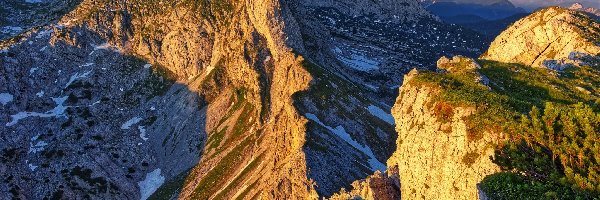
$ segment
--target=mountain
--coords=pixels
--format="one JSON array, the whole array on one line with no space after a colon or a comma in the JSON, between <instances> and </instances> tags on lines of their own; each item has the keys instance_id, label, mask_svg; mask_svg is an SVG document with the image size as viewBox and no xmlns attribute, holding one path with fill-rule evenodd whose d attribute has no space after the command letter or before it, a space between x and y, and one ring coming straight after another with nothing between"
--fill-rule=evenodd
<instances>
[{"instance_id":1,"label":"mountain","mask_svg":"<svg viewBox=\"0 0 600 200\"><path fill-rule=\"evenodd\" d=\"M459 25L477 32L486 37L482 41L489 43L501 32L514 22L527 15L527 12L521 8L515 7L509 0L472 1L442 0L430 1L422 0L421 3L429 12L437 16L446 23Z\"/></svg>"},{"instance_id":2,"label":"mountain","mask_svg":"<svg viewBox=\"0 0 600 200\"><path fill-rule=\"evenodd\" d=\"M584 7L581 3L574 3L568 7L568 9L573 10L589 13L598 17L600 17L600 10L596 9L598 8L588 7L589 8Z\"/></svg>"},{"instance_id":3,"label":"mountain","mask_svg":"<svg viewBox=\"0 0 600 200\"><path fill-rule=\"evenodd\" d=\"M515 7L510 1L506 0L475 1L449 0L444 0L442 1L422 1L426 9L433 14L440 17L444 20L448 18L450 19L457 16L470 15L477 16L489 20L497 20L509 17L518 14L527 12L521 8Z\"/></svg>"},{"instance_id":4,"label":"mountain","mask_svg":"<svg viewBox=\"0 0 600 200\"><path fill-rule=\"evenodd\" d=\"M356 181L364 183L399 183L391 168L385 175L370 175L388 169L384 163L396 149L395 121L389 113L405 74L413 68L431 71L438 57L460 54L474 56L481 54L484 45L479 34L458 26L444 24L420 7L417 1L362 0L342 1L287 0L233 1L228 0L196 1L94 0L25 2L12 0L2 2L2 23L20 31L3 32L4 39L0 44L0 123L0 156L0 168L4 182L0 187L2 198L41 199L45 198L138 199L158 198L207 199L259 198L270 199L312 199L332 196ZM394 197L395 186L384 192Z\"/></svg>"},{"instance_id":5,"label":"mountain","mask_svg":"<svg viewBox=\"0 0 600 200\"><path fill-rule=\"evenodd\" d=\"M505 30L511 25L515 22L528 15L528 14L524 13L520 13L503 19L495 20L490 20L470 21L472 22L466 21L455 21L456 24L459 24L464 27L475 31L479 33L489 37L490 41L493 41L501 32ZM456 16L459 17L461 16Z\"/></svg>"},{"instance_id":6,"label":"mountain","mask_svg":"<svg viewBox=\"0 0 600 200\"><path fill-rule=\"evenodd\" d=\"M483 52L488 37L457 25L447 24L423 8L418 0L260 0L250 1L210 0L154 1L142 0L22 1L0 1L4 29L0 46L0 138L0 198L5 199L397 199L535 199L593 199L599 195L597 134L600 130L600 46L600 24L587 14L556 7L541 9L511 25L494 40L487 51ZM488 8L514 8L505 1L482 1L477 6ZM432 3L463 5L463 1Z\"/></svg>"},{"instance_id":7,"label":"mountain","mask_svg":"<svg viewBox=\"0 0 600 200\"><path fill-rule=\"evenodd\" d=\"M523 19L518 21L511 27L499 35L491 45L487 52L480 58L484 59L512 63L518 63L534 67L563 68L567 65L575 64L573 59L582 55L595 55L600 53L600 48L597 44L597 39L600 35L597 31L598 26L598 22L582 13L558 8L559 7L552 7L535 13Z\"/></svg>"},{"instance_id":8,"label":"mountain","mask_svg":"<svg viewBox=\"0 0 600 200\"><path fill-rule=\"evenodd\" d=\"M585 14L556 7L539 10L511 26L496 39L486 53L477 60L459 56L449 58L443 57L437 63L437 72L413 70L406 75L397 100L392 110L398 134L397 149L387 162L389 169L398 166L402 198L447 199L590 199L598 198L597 157L600 153L594 146L600 131L599 91L600 59L597 53L600 24ZM561 67L550 67L558 61Z\"/></svg>"}]
</instances>

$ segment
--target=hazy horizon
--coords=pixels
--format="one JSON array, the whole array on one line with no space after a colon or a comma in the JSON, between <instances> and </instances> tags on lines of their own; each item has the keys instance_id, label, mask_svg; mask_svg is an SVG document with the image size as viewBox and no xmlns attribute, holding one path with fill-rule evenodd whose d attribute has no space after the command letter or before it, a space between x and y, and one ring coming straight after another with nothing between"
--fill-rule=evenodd
<instances>
[{"instance_id":1,"label":"hazy horizon","mask_svg":"<svg viewBox=\"0 0 600 200\"><path fill-rule=\"evenodd\" d=\"M540 7L543 7L556 5L560 5L564 6L578 2L583 4L583 5L587 7L591 7L600 8L600 1L594 0L595 1L589 0L508 0L510 1L514 4L519 7L522 7L531 10L536 9Z\"/></svg>"}]
</instances>

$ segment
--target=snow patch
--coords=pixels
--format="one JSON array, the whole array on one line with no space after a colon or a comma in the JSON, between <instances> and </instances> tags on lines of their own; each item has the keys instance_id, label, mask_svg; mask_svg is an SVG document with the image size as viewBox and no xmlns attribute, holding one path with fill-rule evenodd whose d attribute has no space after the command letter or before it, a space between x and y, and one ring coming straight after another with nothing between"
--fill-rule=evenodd
<instances>
[{"instance_id":1,"label":"snow patch","mask_svg":"<svg viewBox=\"0 0 600 200\"><path fill-rule=\"evenodd\" d=\"M145 69L149 69L152 65L150 64L146 64L142 67Z\"/></svg>"},{"instance_id":2,"label":"snow patch","mask_svg":"<svg viewBox=\"0 0 600 200\"><path fill-rule=\"evenodd\" d=\"M142 122L142 118L138 117L135 117L131 119L124 123L121 127L121 129L130 129L132 125L139 123L141 120Z\"/></svg>"},{"instance_id":3,"label":"snow patch","mask_svg":"<svg viewBox=\"0 0 600 200\"><path fill-rule=\"evenodd\" d=\"M14 98L12 94L6 93L0 93L0 104L2 104L4 106L8 104L9 102L13 101Z\"/></svg>"},{"instance_id":4,"label":"snow patch","mask_svg":"<svg viewBox=\"0 0 600 200\"><path fill-rule=\"evenodd\" d=\"M373 105L369 105L368 108L369 113L374 116L392 125L395 125L395 121L394 117L390 114L389 114L382 109L378 107Z\"/></svg>"},{"instance_id":5,"label":"snow patch","mask_svg":"<svg viewBox=\"0 0 600 200\"><path fill-rule=\"evenodd\" d=\"M32 164L28 164L29 167L32 172L35 171L36 167L37 168L39 167Z\"/></svg>"},{"instance_id":6,"label":"snow patch","mask_svg":"<svg viewBox=\"0 0 600 200\"><path fill-rule=\"evenodd\" d=\"M79 74L81 73L76 73L70 77L70 79L67 83L64 88L66 88L76 80L78 79L85 78L93 71L91 70L87 72L86 72Z\"/></svg>"},{"instance_id":7,"label":"snow patch","mask_svg":"<svg viewBox=\"0 0 600 200\"><path fill-rule=\"evenodd\" d=\"M49 144L43 141L38 141L38 142L34 144L31 141L30 143L30 147L28 153L35 153L43 151L45 147L46 146Z\"/></svg>"},{"instance_id":8,"label":"snow patch","mask_svg":"<svg viewBox=\"0 0 600 200\"><path fill-rule=\"evenodd\" d=\"M41 97L43 97L45 93L44 91L39 91L41 92L36 93L36 96Z\"/></svg>"},{"instance_id":9,"label":"snow patch","mask_svg":"<svg viewBox=\"0 0 600 200\"><path fill-rule=\"evenodd\" d=\"M349 55L345 55L343 51L338 47L337 46L334 50L339 61L340 61L345 65L354 69L361 71L367 71L378 70L380 62L377 61L369 58L363 52L359 52L358 50L353 49L349 50L351 51Z\"/></svg>"},{"instance_id":10,"label":"snow patch","mask_svg":"<svg viewBox=\"0 0 600 200\"><path fill-rule=\"evenodd\" d=\"M94 65L96 63L87 63L83 65L78 66L81 67L86 67Z\"/></svg>"},{"instance_id":11,"label":"snow patch","mask_svg":"<svg viewBox=\"0 0 600 200\"><path fill-rule=\"evenodd\" d=\"M103 43L105 44L96 45L92 45L92 46L94 49L94 51L99 50L108 50L113 51L119 53L120 53L120 50L116 47L108 43ZM91 53L90 54L91 56Z\"/></svg>"},{"instance_id":12,"label":"snow patch","mask_svg":"<svg viewBox=\"0 0 600 200\"><path fill-rule=\"evenodd\" d=\"M161 170L162 169L158 168L153 171L147 174L144 180L137 183L140 188L141 200L145 200L149 198L164 182L165 181L165 177L161 175Z\"/></svg>"},{"instance_id":13,"label":"snow patch","mask_svg":"<svg viewBox=\"0 0 600 200\"><path fill-rule=\"evenodd\" d=\"M29 75L31 75L36 72L39 68L35 67L32 67L29 71Z\"/></svg>"},{"instance_id":14,"label":"snow patch","mask_svg":"<svg viewBox=\"0 0 600 200\"><path fill-rule=\"evenodd\" d=\"M145 126L138 126L138 130L140 131L140 137L145 141L146 141L150 138L147 138L146 133L146 131Z\"/></svg>"},{"instance_id":15,"label":"snow patch","mask_svg":"<svg viewBox=\"0 0 600 200\"><path fill-rule=\"evenodd\" d=\"M48 111L44 113L30 112L20 112L14 115L11 115L12 121L6 124L6 126L12 126L18 123L19 120L29 117L39 117L43 118L58 117L67 117L64 114L65 110L70 106L65 106L63 105L66 100L69 97L67 96L64 97L54 98L51 99L56 103L57 106L51 110Z\"/></svg>"},{"instance_id":16,"label":"snow patch","mask_svg":"<svg viewBox=\"0 0 600 200\"><path fill-rule=\"evenodd\" d=\"M352 138L345 130L342 126L337 126L335 129L331 127L327 126L320 121L316 115L309 113L304 114L308 119L312 120L335 134L349 144L369 157L368 162L370 166L372 171L378 170L382 172L386 170L386 166L378 160L377 160L369 146L365 145L364 146L360 144L356 141L352 139Z\"/></svg>"}]
</instances>

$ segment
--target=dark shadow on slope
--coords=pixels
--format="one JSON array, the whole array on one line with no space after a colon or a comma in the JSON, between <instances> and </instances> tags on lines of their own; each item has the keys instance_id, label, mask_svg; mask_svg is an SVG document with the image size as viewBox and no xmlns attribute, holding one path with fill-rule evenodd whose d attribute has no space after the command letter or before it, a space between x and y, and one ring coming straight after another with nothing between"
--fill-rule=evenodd
<instances>
[{"instance_id":1,"label":"dark shadow on slope","mask_svg":"<svg viewBox=\"0 0 600 200\"><path fill-rule=\"evenodd\" d=\"M79 5L82 0L51 0L29 3L24 0L4 0L0 2L0 40L2 40L15 36L32 28L45 25L56 21Z\"/></svg>"},{"instance_id":2,"label":"dark shadow on slope","mask_svg":"<svg viewBox=\"0 0 600 200\"><path fill-rule=\"evenodd\" d=\"M1 54L0 93L10 93L14 99L0 108L0 132L5 133L0 136L0 148L3 153L0 166L6 170L2 176L6 181L0 188L2 198L18 197L35 199L48 198L103 198L136 199L140 197L140 187L151 190L156 189L151 182L163 179L164 190L168 190L199 161L206 136L204 128L205 105L199 94L185 84L176 82L171 72L159 66L148 67L144 60L124 54L109 46L100 48L92 46L105 43L99 35L77 27L74 32L80 31L77 47L61 41L52 46L48 43L50 35L35 38L39 31ZM13 117L24 111L44 114L44 117L30 116L17 120ZM14 125L7 125L15 120Z\"/></svg>"},{"instance_id":3,"label":"dark shadow on slope","mask_svg":"<svg viewBox=\"0 0 600 200\"><path fill-rule=\"evenodd\" d=\"M396 139L397 135L392 124L387 123L368 112L367 108L376 102L363 96L368 93L334 74L308 61L304 61L304 67L314 78L308 90L296 93L293 98L295 108L309 120L306 126L306 142L304 148L306 156L308 172L307 176L316 182L316 189L319 195L328 197L344 188L349 188L352 182L363 179L372 174L376 170L385 170L385 163L396 148Z\"/></svg>"}]
</instances>

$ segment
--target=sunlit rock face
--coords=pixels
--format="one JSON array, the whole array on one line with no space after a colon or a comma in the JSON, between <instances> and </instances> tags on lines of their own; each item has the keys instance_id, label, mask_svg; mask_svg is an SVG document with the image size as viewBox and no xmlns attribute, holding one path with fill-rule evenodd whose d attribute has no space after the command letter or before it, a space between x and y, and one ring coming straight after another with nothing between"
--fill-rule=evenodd
<instances>
[{"instance_id":1,"label":"sunlit rock face","mask_svg":"<svg viewBox=\"0 0 600 200\"><path fill-rule=\"evenodd\" d=\"M517 63L534 67L546 67L561 70L567 65L577 65L578 59L573 59L574 55L581 54L590 55L594 56L600 52L600 48L592 38L596 38L600 34L597 30L600 28L600 24L585 14L570 10L555 7L551 7L539 11L525 18L518 21L497 37L486 53L481 56L482 59L492 60L501 62L512 63Z\"/></svg>"},{"instance_id":2,"label":"sunlit rock face","mask_svg":"<svg viewBox=\"0 0 600 200\"><path fill-rule=\"evenodd\" d=\"M440 89L434 86L421 85L413 81L413 77L418 75L418 71L413 71L404 78L405 82L400 90L400 94L392 111L397 123L396 130L399 134L397 142L397 150L387 162L388 166L397 166L400 174L402 199L420 198L429 199L446 199L450 198L469 199L477 199L477 193L476 184L486 176L500 170L489 158L494 152L492 148L488 148L488 144L492 144L497 141L497 135L493 133L485 133L483 138L475 140L469 138L465 118L473 114L475 108L465 107L450 107L443 102L437 101L435 97L439 95ZM469 67L459 71L450 69L446 66L440 65L440 68L450 70L446 73L464 73Z\"/></svg>"}]
</instances>

